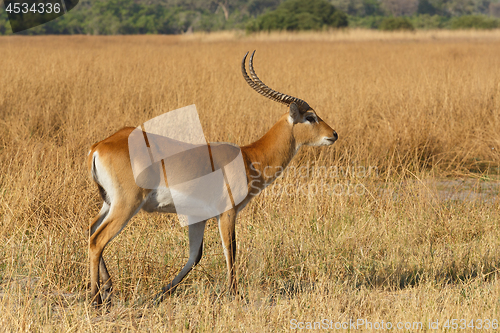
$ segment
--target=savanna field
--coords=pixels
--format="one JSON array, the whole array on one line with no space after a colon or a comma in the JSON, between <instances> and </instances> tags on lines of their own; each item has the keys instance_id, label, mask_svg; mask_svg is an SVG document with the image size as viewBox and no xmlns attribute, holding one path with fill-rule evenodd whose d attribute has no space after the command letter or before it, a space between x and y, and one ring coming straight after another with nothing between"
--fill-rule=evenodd
<instances>
[{"instance_id":1,"label":"savanna field","mask_svg":"<svg viewBox=\"0 0 500 333\"><path fill-rule=\"evenodd\" d=\"M339 33L238 35L144 36L0 37L0 331L55 332L190 331L272 332L293 330L293 322L344 322L361 320L408 325L400 331L426 331L430 323L438 321L440 331L450 319L465 319L469 330L485 326L500 318L500 31L389 33L352 31ZM256 49L255 72L269 87L305 100L340 135L333 147L303 147L287 173L247 206L237 221L237 271L240 299L227 295L226 265L215 219L208 221L203 258L173 295L156 307L149 300L178 273L188 258L187 228L181 228L175 215L139 213L103 252L115 285L111 309L97 310L89 305L88 224L100 209L101 199L85 165L89 147L125 126L137 126L156 116L195 103L207 140L248 144L260 138L288 109L255 93L244 80L239 67L245 52Z\"/></svg>"}]
</instances>

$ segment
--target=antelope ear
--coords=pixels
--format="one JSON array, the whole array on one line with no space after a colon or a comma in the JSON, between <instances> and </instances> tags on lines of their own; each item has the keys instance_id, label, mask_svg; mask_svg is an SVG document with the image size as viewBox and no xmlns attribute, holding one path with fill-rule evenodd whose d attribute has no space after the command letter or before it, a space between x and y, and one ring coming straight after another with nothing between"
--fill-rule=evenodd
<instances>
[{"instance_id":1,"label":"antelope ear","mask_svg":"<svg viewBox=\"0 0 500 333\"><path fill-rule=\"evenodd\" d=\"M300 112L298 105L294 102L293 101L290 105L289 110L289 115L293 121L293 123L297 123L299 121L301 113Z\"/></svg>"}]
</instances>

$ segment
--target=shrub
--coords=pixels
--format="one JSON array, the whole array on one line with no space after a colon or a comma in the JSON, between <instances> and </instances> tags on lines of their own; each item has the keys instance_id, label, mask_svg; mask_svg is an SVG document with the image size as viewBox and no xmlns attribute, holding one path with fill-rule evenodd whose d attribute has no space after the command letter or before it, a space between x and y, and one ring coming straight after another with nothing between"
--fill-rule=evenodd
<instances>
[{"instance_id":1,"label":"shrub","mask_svg":"<svg viewBox=\"0 0 500 333\"><path fill-rule=\"evenodd\" d=\"M363 17L349 16L349 26L353 28L379 29L380 24L385 18L386 17L380 16L367 16Z\"/></svg>"},{"instance_id":2,"label":"shrub","mask_svg":"<svg viewBox=\"0 0 500 333\"><path fill-rule=\"evenodd\" d=\"M346 14L335 9L335 7L325 0L289 0L280 4L276 10L264 14L260 16L255 20L248 23L247 28L248 31L271 30L319 30L328 27L335 27L333 28L345 27L349 24Z\"/></svg>"},{"instance_id":3,"label":"shrub","mask_svg":"<svg viewBox=\"0 0 500 333\"><path fill-rule=\"evenodd\" d=\"M500 27L499 21L498 19L490 18L486 16L476 15L467 15L465 16L455 17L450 20L450 28L453 29L494 29Z\"/></svg>"},{"instance_id":4,"label":"shrub","mask_svg":"<svg viewBox=\"0 0 500 333\"><path fill-rule=\"evenodd\" d=\"M449 18L443 16L435 15L423 14L422 14L411 17L410 20L413 26L417 29L440 29L444 27L449 19Z\"/></svg>"},{"instance_id":5,"label":"shrub","mask_svg":"<svg viewBox=\"0 0 500 333\"><path fill-rule=\"evenodd\" d=\"M330 26L333 27L339 28L342 27L347 27L348 25L348 19L347 15L343 12L336 10L331 16L331 22Z\"/></svg>"},{"instance_id":6,"label":"shrub","mask_svg":"<svg viewBox=\"0 0 500 333\"><path fill-rule=\"evenodd\" d=\"M402 17L388 17L390 18L385 18L380 24L379 29L382 30L390 31L399 30L413 30L415 29L411 22L406 18Z\"/></svg>"}]
</instances>

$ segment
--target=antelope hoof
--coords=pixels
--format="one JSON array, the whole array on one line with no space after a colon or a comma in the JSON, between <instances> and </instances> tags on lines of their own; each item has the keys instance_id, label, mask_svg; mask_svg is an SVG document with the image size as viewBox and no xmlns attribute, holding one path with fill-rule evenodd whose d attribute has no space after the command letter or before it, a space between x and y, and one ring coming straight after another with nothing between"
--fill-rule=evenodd
<instances>
[{"instance_id":1,"label":"antelope hoof","mask_svg":"<svg viewBox=\"0 0 500 333\"><path fill-rule=\"evenodd\" d=\"M168 286L161 289L163 290L155 296L153 302L155 306L157 306L166 299L164 298L166 297L170 297L172 294L175 288L172 288Z\"/></svg>"},{"instance_id":2,"label":"antelope hoof","mask_svg":"<svg viewBox=\"0 0 500 333\"><path fill-rule=\"evenodd\" d=\"M107 289L106 289L101 292L102 304L107 307L110 307L112 303L111 300L112 300L112 296L113 288L111 287Z\"/></svg>"}]
</instances>

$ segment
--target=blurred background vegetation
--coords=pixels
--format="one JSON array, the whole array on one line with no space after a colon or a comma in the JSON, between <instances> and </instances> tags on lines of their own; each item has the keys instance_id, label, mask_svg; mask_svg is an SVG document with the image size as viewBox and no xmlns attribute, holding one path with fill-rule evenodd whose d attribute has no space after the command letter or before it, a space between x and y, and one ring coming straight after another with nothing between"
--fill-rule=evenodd
<instances>
[{"instance_id":1,"label":"blurred background vegetation","mask_svg":"<svg viewBox=\"0 0 500 333\"><path fill-rule=\"evenodd\" d=\"M256 31L285 30L322 30L347 27L389 30L440 29L494 29L500 27L500 0L98 0L80 0L79 5L67 14L53 21L26 31L22 34L78 34L101 35L130 34L178 34L199 31L237 30ZM0 34L12 34L5 8L0 5Z\"/></svg>"}]
</instances>

